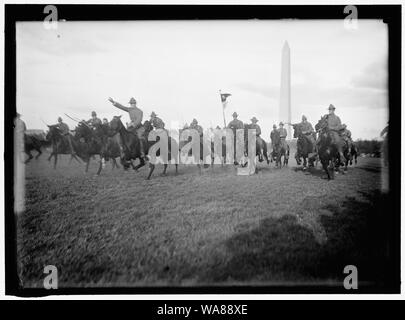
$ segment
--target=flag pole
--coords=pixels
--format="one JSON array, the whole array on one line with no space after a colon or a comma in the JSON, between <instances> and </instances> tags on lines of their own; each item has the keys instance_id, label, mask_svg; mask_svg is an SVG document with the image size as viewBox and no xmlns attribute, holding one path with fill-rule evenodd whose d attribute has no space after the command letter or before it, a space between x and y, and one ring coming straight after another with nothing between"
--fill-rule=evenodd
<instances>
[{"instance_id":1,"label":"flag pole","mask_svg":"<svg viewBox=\"0 0 405 320\"><path fill-rule=\"evenodd\" d=\"M224 111L225 107L224 109L224 103L222 101L222 97L221 90L219 90L221 100L223 112L224 127L225 129L226 127L225 113Z\"/></svg>"}]
</instances>

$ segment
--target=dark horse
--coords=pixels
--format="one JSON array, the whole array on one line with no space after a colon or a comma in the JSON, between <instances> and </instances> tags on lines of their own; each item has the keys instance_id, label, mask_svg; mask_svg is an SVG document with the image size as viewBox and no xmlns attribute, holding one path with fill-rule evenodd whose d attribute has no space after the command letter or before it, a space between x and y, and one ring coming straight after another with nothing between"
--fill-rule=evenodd
<instances>
[{"instance_id":1,"label":"dark horse","mask_svg":"<svg viewBox=\"0 0 405 320\"><path fill-rule=\"evenodd\" d=\"M52 146L52 151L48 159L49 162L53 156L54 158L54 169L56 169L57 159L58 154L69 154L75 159L80 162L76 155L72 154L67 137L61 133L57 125L48 125L49 130L45 139L50 142ZM71 136L72 145L74 150L78 147L78 142L73 139L72 140L73 136Z\"/></svg>"},{"instance_id":2,"label":"dark horse","mask_svg":"<svg viewBox=\"0 0 405 320\"><path fill-rule=\"evenodd\" d=\"M178 156L178 152L179 148L178 144L175 139L174 139L169 135L168 131L166 131L168 135L168 161L172 161L172 148L177 151L176 152L176 157ZM160 137L157 137L156 141L149 141L148 138L149 134L153 129L153 127L150 121L146 120L143 125L145 129L145 136L148 142L147 144L148 146L148 150L156 143L160 140ZM149 180L155 168L155 164L149 162L150 171L147 178ZM162 174L162 175L166 175L168 164L164 162L164 168ZM177 176L178 170L178 164L176 161L175 166L175 173ZM160 156L160 148L156 153L157 156Z\"/></svg>"},{"instance_id":3,"label":"dark horse","mask_svg":"<svg viewBox=\"0 0 405 320\"><path fill-rule=\"evenodd\" d=\"M115 158L120 156L119 147L118 143L116 141L109 139L108 134L108 127L104 125L100 125L93 129L89 127L86 123L80 122L75 130L75 140L84 140L84 142L81 142L77 148L77 153L82 160L86 163L86 168L85 170L87 173L91 157L95 155L100 155L99 166L97 173L98 176L102 170L103 164L103 159L107 160L111 157L113 164L113 168L118 166Z\"/></svg>"},{"instance_id":4,"label":"dark horse","mask_svg":"<svg viewBox=\"0 0 405 320\"><path fill-rule=\"evenodd\" d=\"M259 136L256 136L256 155L261 163L263 160L263 156L266 160L268 165L270 162L268 156L267 148L267 144L265 140ZM247 153L248 147L248 130L251 129L255 129L251 127L251 124L245 124L244 127L244 133L245 149L245 153Z\"/></svg>"},{"instance_id":5,"label":"dark horse","mask_svg":"<svg viewBox=\"0 0 405 320\"><path fill-rule=\"evenodd\" d=\"M289 155L290 151L288 144L285 142L284 144L281 139L278 131L277 131L273 133L272 143L274 147L271 155L272 159L276 162L276 167L282 168L281 167L281 159L282 155L284 157L283 166L288 164Z\"/></svg>"},{"instance_id":6,"label":"dark horse","mask_svg":"<svg viewBox=\"0 0 405 320\"><path fill-rule=\"evenodd\" d=\"M35 135L32 135L24 134L24 150L27 155L28 155L28 159L24 162L27 163L33 158L33 156L30 152L34 150L37 151L37 154L35 158L37 160L42 153L41 148L49 144L48 143L48 142Z\"/></svg>"},{"instance_id":7,"label":"dark horse","mask_svg":"<svg viewBox=\"0 0 405 320\"><path fill-rule=\"evenodd\" d=\"M190 149L187 154L187 157L194 157L194 160L197 164L200 174L201 172L201 165L202 163L204 167L209 167L209 163L205 163L204 155L208 155L210 150L211 152L211 165L213 164L215 159L214 159L213 155L214 149L214 143L210 141L204 141L204 137L203 135L198 137L199 141L199 154L193 154L193 149ZM187 140L180 140L179 145L180 152L183 148L185 146L192 141L192 137L193 136L189 135ZM186 127L184 128L179 130L179 137L181 138L183 132L187 132L187 130L191 130L193 128ZM224 151L224 147L222 145L222 152ZM183 151L180 155L184 155Z\"/></svg>"},{"instance_id":8,"label":"dark horse","mask_svg":"<svg viewBox=\"0 0 405 320\"><path fill-rule=\"evenodd\" d=\"M354 159L354 163L357 164L358 150L356 145L352 141L350 151L348 151L349 153L347 158L345 155L346 161L345 165L347 168L348 164L352 165Z\"/></svg>"},{"instance_id":9,"label":"dark horse","mask_svg":"<svg viewBox=\"0 0 405 320\"><path fill-rule=\"evenodd\" d=\"M131 165L133 169L137 171L137 170L145 165L145 160L141 156L140 141L136 132L131 131L127 130L121 121L121 116L114 116L110 123L111 133L114 134L119 133L119 137L121 141L122 149L120 147L121 157L121 162L126 170ZM148 141L147 137L150 131L153 129L149 121L145 121L144 126L145 130L144 139L149 142L146 144L148 149L159 140L155 141ZM147 179L149 180L154 170L155 165L149 162L149 173ZM132 165L132 161L138 159L141 161L137 166ZM163 174L166 174L168 164L164 164L164 169ZM169 161L171 158L171 151L170 140L169 143ZM176 164L176 174L178 169L178 164ZM175 141L171 142L176 145ZM145 150L146 155L148 150Z\"/></svg>"},{"instance_id":10,"label":"dark horse","mask_svg":"<svg viewBox=\"0 0 405 320\"><path fill-rule=\"evenodd\" d=\"M301 157L303 160L303 169L305 170L307 167L307 158L310 167L313 166L314 157L310 154L313 152L313 147L314 147L311 141L306 135L302 133L301 126L298 124L293 124L294 134L294 138L297 138L297 150L295 154L295 158L297 162L298 165L301 165Z\"/></svg>"},{"instance_id":11,"label":"dark horse","mask_svg":"<svg viewBox=\"0 0 405 320\"><path fill-rule=\"evenodd\" d=\"M316 125L315 129L319 134L318 155L321 162L323 168L327 175L328 180L334 179L334 174L335 168L340 166L340 158L337 145L332 143L332 138L330 135L328 128L327 116L323 116Z\"/></svg>"}]
</instances>

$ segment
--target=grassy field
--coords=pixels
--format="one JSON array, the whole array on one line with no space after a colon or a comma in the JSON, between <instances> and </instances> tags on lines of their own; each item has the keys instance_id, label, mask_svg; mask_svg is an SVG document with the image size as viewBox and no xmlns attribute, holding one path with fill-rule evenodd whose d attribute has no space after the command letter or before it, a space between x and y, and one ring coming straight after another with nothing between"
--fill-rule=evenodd
<instances>
[{"instance_id":1,"label":"grassy field","mask_svg":"<svg viewBox=\"0 0 405 320\"><path fill-rule=\"evenodd\" d=\"M384 217L385 195L381 191L381 161L374 158L360 158L357 166L350 167L346 175L337 175L334 181L323 180L320 166L309 174L296 169L295 161L291 161L289 167L281 169L261 164L259 173L253 176L237 176L233 166L204 169L201 176L195 166L180 166L178 175L174 176L174 167L169 165L168 176L159 176L162 168L157 167L151 181L146 181L147 168L135 171L112 170L109 162L99 178L94 176L97 165L94 160L88 173L84 174L84 165L69 161L68 156L63 156L56 170L47 162L45 153L41 158L28 164L26 168L26 210L18 216L17 233L18 264L21 281L25 287L41 287L43 283L43 267L50 264L57 266L59 273L59 287L91 286L205 285L303 283L343 281L343 267L349 264L358 266L360 281L383 281L387 263Z\"/></svg>"}]
</instances>

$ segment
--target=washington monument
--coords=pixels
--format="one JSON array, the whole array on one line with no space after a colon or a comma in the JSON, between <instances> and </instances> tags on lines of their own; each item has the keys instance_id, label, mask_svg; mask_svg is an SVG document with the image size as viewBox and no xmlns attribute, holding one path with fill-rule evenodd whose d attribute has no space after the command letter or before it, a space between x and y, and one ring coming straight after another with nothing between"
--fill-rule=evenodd
<instances>
[{"instance_id":1,"label":"washington monument","mask_svg":"<svg viewBox=\"0 0 405 320\"><path fill-rule=\"evenodd\" d=\"M290 50L287 40L282 49L282 55L281 76L280 95L279 116L279 120L285 123L291 123L291 90L290 67ZM284 126L287 130L287 139L291 141L291 126Z\"/></svg>"}]
</instances>

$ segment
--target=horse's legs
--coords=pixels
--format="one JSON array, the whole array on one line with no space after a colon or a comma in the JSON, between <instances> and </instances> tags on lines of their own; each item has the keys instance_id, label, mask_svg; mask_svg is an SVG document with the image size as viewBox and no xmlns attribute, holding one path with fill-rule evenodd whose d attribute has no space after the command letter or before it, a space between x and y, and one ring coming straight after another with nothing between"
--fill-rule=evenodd
<instances>
[{"instance_id":1,"label":"horse's legs","mask_svg":"<svg viewBox=\"0 0 405 320\"><path fill-rule=\"evenodd\" d=\"M112 160L112 170L115 168L119 169L119 166L115 158L111 158Z\"/></svg>"},{"instance_id":2,"label":"horse's legs","mask_svg":"<svg viewBox=\"0 0 405 320\"><path fill-rule=\"evenodd\" d=\"M164 166L164 168L162 174L165 175L166 175L166 171L168 166L169 165L165 163Z\"/></svg>"},{"instance_id":3,"label":"horse's legs","mask_svg":"<svg viewBox=\"0 0 405 320\"><path fill-rule=\"evenodd\" d=\"M175 167L175 173L177 176L178 172L178 165L176 162Z\"/></svg>"},{"instance_id":4,"label":"horse's legs","mask_svg":"<svg viewBox=\"0 0 405 320\"><path fill-rule=\"evenodd\" d=\"M133 168L136 172L137 170L145 165L145 160L142 158L140 158L140 162L137 166L133 167ZM154 170L154 166L153 168L152 172ZM132 166L132 161L131 164Z\"/></svg>"},{"instance_id":5,"label":"horse's legs","mask_svg":"<svg viewBox=\"0 0 405 320\"><path fill-rule=\"evenodd\" d=\"M301 165L301 161L299 156L297 151L294 156L296 160L297 164L297 165Z\"/></svg>"},{"instance_id":6,"label":"horse's legs","mask_svg":"<svg viewBox=\"0 0 405 320\"><path fill-rule=\"evenodd\" d=\"M52 157L53 155L54 157L54 153L53 150L48 158L48 161L50 161Z\"/></svg>"},{"instance_id":7,"label":"horse's legs","mask_svg":"<svg viewBox=\"0 0 405 320\"><path fill-rule=\"evenodd\" d=\"M26 164L33 158L33 157L30 151L25 151L25 152L28 156L29 158L23 162Z\"/></svg>"},{"instance_id":8,"label":"horse's legs","mask_svg":"<svg viewBox=\"0 0 405 320\"><path fill-rule=\"evenodd\" d=\"M266 152L265 157L267 164L268 166L270 163L270 161L267 154Z\"/></svg>"},{"instance_id":9,"label":"horse's legs","mask_svg":"<svg viewBox=\"0 0 405 320\"><path fill-rule=\"evenodd\" d=\"M40 158L39 157L42 153L41 149L36 149L36 150L38 153L36 157L34 158L36 159Z\"/></svg>"},{"instance_id":10,"label":"horse's legs","mask_svg":"<svg viewBox=\"0 0 405 320\"><path fill-rule=\"evenodd\" d=\"M155 168L155 165L151 163L149 163L149 170L150 168L149 173L146 179L146 180L150 180L150 178Z\"/></svg>"},{"instance_id":11,"label":"horse's legs","mask_svg":"<svg viewBox=\"0 0 405 320\"><path fill-rule=\"evenodd\" d=\"M87 173L88 171L90 161L90 157L89 157L86 162L85 172Z\"/></svg>"},{"instance_id":12,"label":"horse's legs","mask_svg":"<svg viewBox=\"0 0 405 320\"><path fill-rule=\"evenodd\" d=\"M328 162L327 162L324 160L321 161L322 165L322 166L327 175L327 179L330 180L331 180L331 175L329 170L329 166ZM332 171L333 173L333 170Z\"/></svg>"},{"instance_id":13,"label":"horse's legs","mask_svg":"<svg viewBox=\"0 0 405 320\"><path fill-rule=\"evenodd\" d=\"M57 156L59 155L55 154L54 155L54 169L56 169L57 160Z\"/></svg>"},{"instance_id":14,"label":"horse's legs","mask_svg":"<svg viewBox=\"0 0 405 320\"><path fill-rule=\"evenodd\" d=\"M335 177L335 172L334 161L330 161L329 170L328 170L330 174L330 179L332 179L332 181Z\"/></svg>"},{"instance_id":15,"label":"horse's legs","mask_svg":"<svg viewBox=\"0 0 405 320\"><path fill-rule=\"evenodd\" d=\"M97 175L100 175L103 165L102 161L103 159L103 157L102 159L100 155L99 165L98 172L97 170Z\"/></svg>"}]
</instances>

